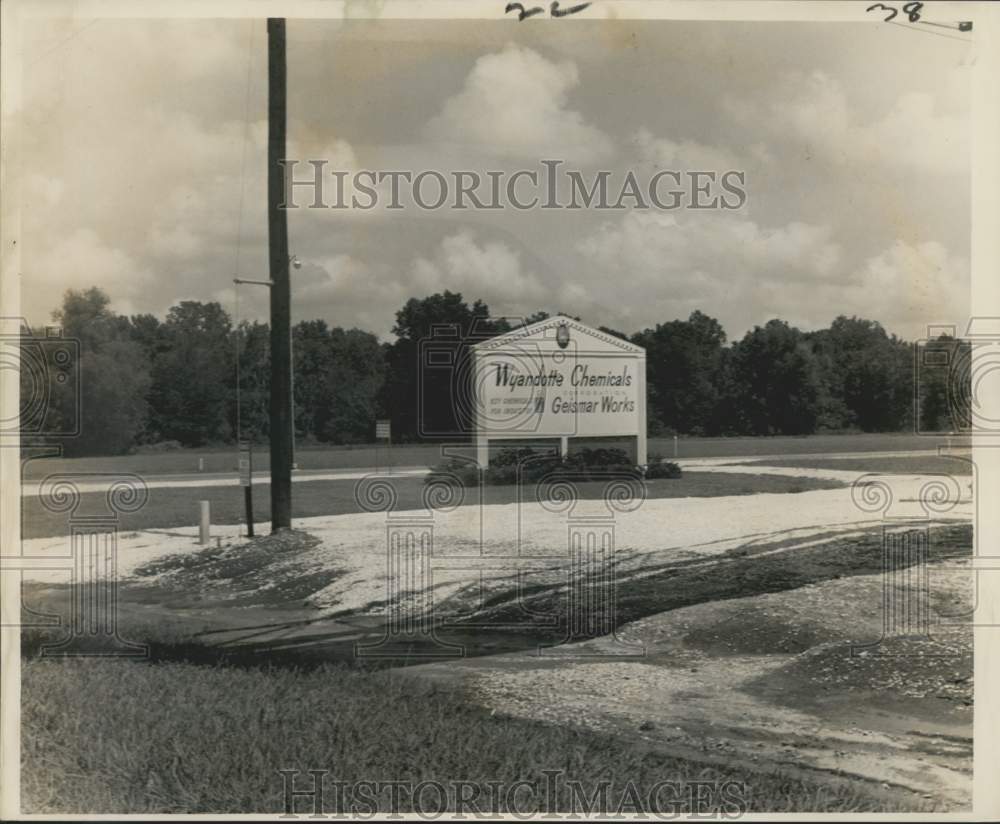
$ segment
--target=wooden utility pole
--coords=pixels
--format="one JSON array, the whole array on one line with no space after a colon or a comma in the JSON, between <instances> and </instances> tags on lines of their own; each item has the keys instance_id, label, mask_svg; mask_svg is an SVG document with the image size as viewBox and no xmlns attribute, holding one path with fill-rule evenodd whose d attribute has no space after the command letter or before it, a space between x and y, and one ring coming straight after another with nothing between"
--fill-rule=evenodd
<instances>
[{"instance_id":1,"label":"wooden utility pole","mask_svg":"<svg viewBox=\"0 0 1000 824\"><path fill-rule=\"evenodd\" d=\"M292 489L292 423L291 416L292 388L290 336L290 286L287 211L282 208L284 189L282 161L286 150L286 21L281 18L269 18L267 23L269 80L268 113L268 219L270 274L272 284L270 291L270 339L271 361L270 414L270 459L272 531L291 527Z\"/></svg>"}]
</instances>

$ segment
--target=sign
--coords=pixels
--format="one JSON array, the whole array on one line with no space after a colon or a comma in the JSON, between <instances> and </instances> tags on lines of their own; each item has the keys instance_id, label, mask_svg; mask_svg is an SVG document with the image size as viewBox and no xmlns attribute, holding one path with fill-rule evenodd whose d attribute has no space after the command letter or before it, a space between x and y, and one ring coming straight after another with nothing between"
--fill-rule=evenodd
<instances>
[{"instance_id":1,"label":"sign","mask_svg":"<svg viewBox=\"0 0 1000 824\"><path fill-rule=\"evenodd\" d=\"M495 345L476 350L477 428L490 437L587 437L637 435L644 412L645 357L640 348L593 330L600 338L579 334L570 335L568 324L564 322L553 327L551 336L530 334L507 340L507 335L487 342Z\"/></svg>"},{"instance_id":2,"label":"sign","mask_svg":"<svg viewBox=\"0 0 1000 824\"><path fill-rule=\"evenodd\" d=\"M390 420L385 419L376 421L376 438L381 439L385 439L387 440L391 438L391 427Z\"/></svg>"},{"instance_id":3,"label":"sign","mask_svg":"<svg viewBox=\"0 0 1000 824\"><path fill-rule=\"evenodd\" d=\"M240 485L244 487L251 487L252 479L252 454L250 444L240 444L238 465Z\"/></svg>"},{"instance_id":4,"label":"sign","mask_svg":"<svg viewBox=\"0 0 1000 824\"><path fill-rule=\"evenodd\" d=\"M475 395L473 406L475 433L481 456L485 441L513 439L629 437L636 437L636 454L644 464L646 432L645 349L567 318L557 316L472 346Z\"/></svg>"}]
</instances>

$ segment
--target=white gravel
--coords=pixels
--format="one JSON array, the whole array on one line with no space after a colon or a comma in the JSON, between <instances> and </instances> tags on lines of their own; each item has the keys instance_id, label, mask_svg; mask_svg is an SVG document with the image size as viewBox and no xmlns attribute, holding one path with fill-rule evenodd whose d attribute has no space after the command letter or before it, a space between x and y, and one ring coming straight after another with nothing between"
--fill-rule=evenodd
<instances>
[{"instance_id":1,"label":"white gravel","mask_svg":"<svg viewBox=\"0 0 1000 824\"><path fill-rule=\"evenodd\" d=\"M432 585L438 602L484 575L488 586L513 586L518 556L531 558L540 575L563 574L568 561L568 529L583 526L603 532L612 527L620 574L633 576L647 566L683 559L714 556L745 544L790 540L804 546L831 535L876 527L884 516L879 506L889 501L889 516L932 517L936 520L970 520L974 513L971 492L964 482L941 487L948 499L933 512L919 502L920 491L941 480L935 476L880 475L886 495L867 500L846 488L795 493L647 500L633 512L614 512L601 500L580 500L570 511L553 512L536 503L459 507L451 511L352 514L296 519L295 526L316 536L322 543L295 560L305 569L338 568L346 573L312 599L317 606L336 609L364 609L385 599L387 590L387 542L390 531L430 528L433 535ZM121 580L133 577L138 567L160 557L198 552L196 528L148 530L118 535L117 571ZM764 473L853 481L863 473L842 471L740 466L699 466L704 471L759 474ZM68 537L24 540L22 555L48 559L69 553ZM213 526L213 545L219 537L224 546L239 544L242 525ZM68 570L25 570L24 580L69 581ZM259 532L266 535L268 524L261 523ZM861 509L855 499L870 509Z\"/></svg>"}]
</instances>

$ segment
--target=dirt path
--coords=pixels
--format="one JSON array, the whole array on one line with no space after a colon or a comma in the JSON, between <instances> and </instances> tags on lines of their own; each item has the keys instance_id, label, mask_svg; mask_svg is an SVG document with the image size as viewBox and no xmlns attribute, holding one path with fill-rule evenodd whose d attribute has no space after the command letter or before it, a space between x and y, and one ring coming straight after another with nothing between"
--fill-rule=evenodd
<instances>
[{"instance_id":1,"label":"dirt path","mask_svg":"<svg viewBox=\"0 0 1000 824\"><path fill-rule=\"evenodd\" d=\"M954 809L971 804L972 757L971 632L965 627L939 627L931 640L913 643L891 639L881 643L881 574L828 581L787 591L695 605L641 619L622 628L617 636L559 648L547 654L524 652L418 667L425 677L464 684L487 708L550 723L581 725L658 746L670 752L793 772L824 773L831 781L852 778L898 791L902 809L935 802ZM947 612L969 597L967 576L948 575L935 592L935 603Z\"/></svg>"}]
</instances>

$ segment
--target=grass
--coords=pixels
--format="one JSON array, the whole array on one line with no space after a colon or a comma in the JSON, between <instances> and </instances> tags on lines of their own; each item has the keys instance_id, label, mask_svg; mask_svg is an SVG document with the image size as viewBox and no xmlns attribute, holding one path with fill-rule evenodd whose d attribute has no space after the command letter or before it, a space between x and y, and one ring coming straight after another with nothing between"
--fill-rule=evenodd
<instances>
[{"instance_id":1,"label":"grass","mask_svg":"<svg viewBox=\"0 0 1000 824\"><path fill-rule=\"evenodd\" d=\"M763 437L703 438L683 437L679 438L679 457L683 459L710 457L837 452L898 451L931 449L945 442L945 437L901 433L897 434L859 434ZM92 457L71 459L49 458L30 460L25 464L24 477L37 479L56 472L130 472L147 475L198 472L199 458L204 461L204 472L235 472L237 457L236 447L223 448L214 447L111 457ZM297 464L303 469L365 468L386 464L388 454L394 466L428 466L441 461L440 446L432 444L394 445L388 453L385 448L372 445L344 446L299 446L296 451ZM673 457L673 438L649 438L648 454L658 453L669 459ZM270 465L266 444L254 453L254 469L265 470ZM956 446L968 443L968 439L957 436L951 438Z\"/></svg>"},{"instance_id":2,"label":"grass","mask_svg":"<svg viewBox=\"0 0 1000 824\"><path fill-rule=\"evenodd\" d=\"M749 462L743 465L824 469L891 474L939 474L970 475L972 471L971 459L958 457L931 455L904 456L869 458L809 458L777 459Z\"/></svg>"},{"instance_id":3,"label":"grass","mask_svg":"<svg viewBox=\"0 0 1000 824\"><path fill-rule=\"evenodd\" d=\"M124 532L148 528L165 528L196 525L198 518L198 501L210 501L213 524L240 523L246 519L242 488L234 485L186 488L170 487L152 487L146 505L136 513L122 515L120 529ZM687 471L681 479L655 479L646 483L647 498L705 497L792 492L837 488L843 485L834 481L769 475L746 475ZM293 486L293 516L297 518L363 512L354 494L359 482L353 480L297 481ZM22 529L24 539L68 534L67 514L48 511L37 496L22 498ZM424 508L424 482L422 477L405 476L393 479L398 511ZM517 500L516 486L468 489L465 504L479 504L481 494L486 503L508 504ZM260 522L270 519L269 485L256 485L254 500L255 521ZM77 515L107 513L104 493L84 493ZM577 485L582 498L597 498L604 494L605 484L596 482Z\"/></svg>"},{"instance_id":4,"label":"grass","mask_svg":"<svg viewBox=\"0 0 1000 824\"><path fill-rule=\"evenodd\" d=\"M737 766L680 759L624 739L496 715L470 704L461 693L389 671L375 672L330 665L310 671L197 666L186 663L145 664L112 659L24 660L22 664L22 810L34 814L215 813L283 813L283 782L277 770L328 770L327 783L368 781L441 782L449 793L455 782L471 782L464 797L480 796L479 809L490 812L488 781L506 788L521 780L535 783L538 793L518 792L516 810L544 812L544 770L562 771L555 808L571 810L566 781L579 781L588 798L602 782L609 782L612 813L631 784L645 800L656 782L678 782L683 800L694 782L734 782L747 788L729 795L731 801L746 795L749 810L850 812L899 810L900 799L826 779L809 780ZM358 811L412 811L409 791L401 792L395 810L386 786ZM344 811L330 788L323 796L326 813ZM434 791L422 795L424 812L436 812L440 803ZM307 799L296 808L301 815L312 812ZM500 811L510 810L499 793Z\"/></svg>"}]
</instances>

